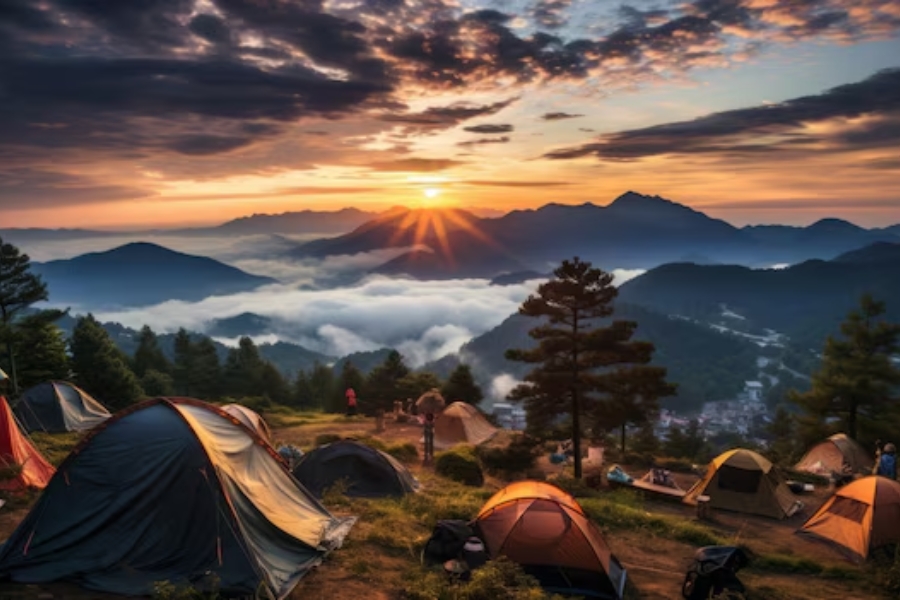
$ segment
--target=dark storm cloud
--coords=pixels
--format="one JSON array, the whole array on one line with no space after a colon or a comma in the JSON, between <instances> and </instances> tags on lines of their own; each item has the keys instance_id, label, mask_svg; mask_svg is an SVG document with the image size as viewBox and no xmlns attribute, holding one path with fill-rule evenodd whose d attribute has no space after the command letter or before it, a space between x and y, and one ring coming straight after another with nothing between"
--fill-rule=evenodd
<instances>
[{"instance_id":1,"label":"dark storm cloud","mask_svg":"<svg viewBox=\"0 0 900 600\"><path fill-rule=\"evenodd\" d=\"M464 127L463 130L471 133L488 134L499 134L512 132L514 129L513 125L509 124L483 124L479 125Z\"/></svg>"},{"instance_id":2,"label":"dark storm cloud","mask_svg":"<svg viewBox=\"0 0 900 600\"><path fill-rule=\"evenodd\" d=\"M447 129L472 118L492 115L502 110L515 102L519 98L511 98L506 100L486 105L478 105L467 103L456 103L448 106L438 107L430 107L423 111L416 113L386 114L380 117L382 121L399 123L419 129Z\"/></svg>"},{"instance_id":3,"label":"dark storm cloud","mask_svg":"<svg viewBox=\"0 0 900 600\"><path fill-rule=\"evenodd\" d=\"M545 121L554 121L577 118L585 116L582 114L573 114L562 112L550 112L543 114L540 118Z\"/></svg>"},{"instance_id":4,"label":"dark storm cloud","mask_svg":"<svg viewBox=\"0 0 900 600\"><path fill-rule=\"evenodd\" d=\"M466 141L457 143L457 146L465 147L469 147L482 145L499 144L506 143L510 142L511 138L507 136L503 136L498 138L482 138L474 140Z\"/></svg>"},{"instance_id":5,"label":"dark storm cloud","mask_svg":"<svg viewBox=\"0 0 900 600\"><path fill-rule=\"evenodd\" d=\"M837 148L900 146L900 68L881 71L862 81L836 87L820 94L797 98L778 104L715 113L690 121L678 122L605 135L595 142L551 152L544 156L553 159L569 159L593 155L603 159L636 159L655 155L721 153L747 154L772 151L781 148L812 146L824 141ZM869 121L826 134L808 133L802 130L804 123L821 122L839 118L855 118L863 115L871 117Z\"/></svg>"},{"instance_id":6,"label":"dark storm cloud","mask_svg":"<svg viewBox=\"0 0 900 600\"><path fill-rule=\"evenodd\" d=\"M210 42L217 44L225 44L231 42L232 37L230 30L225 21L216 15L206 14L199 14L190 21L189 28L191 32Z\"/></svg>"},{"instance_id":7,"label":"dark storm cloud","mask_svg":"<svg viewBox=\"0 0 900 600\"><path fill-rule=\"evenodd\" d=\"M531 12L535 22L549 29L555 29L566 25L569 19L565 12L571 5L571 0L538 0L535 4Z\"/></svg>"}]
</instances>

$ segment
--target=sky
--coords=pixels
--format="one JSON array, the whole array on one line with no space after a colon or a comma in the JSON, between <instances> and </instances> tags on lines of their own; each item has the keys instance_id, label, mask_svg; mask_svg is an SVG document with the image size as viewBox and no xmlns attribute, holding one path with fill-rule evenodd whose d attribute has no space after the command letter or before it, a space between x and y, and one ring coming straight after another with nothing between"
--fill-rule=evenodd
<instances>
[{"instance_id":1,"label":"sky","mask_svg":"<svg viewBox=\"0 0 900 600\"><path fill-rule=\"evenodd\" d=\"M505 210L553 203L607 203L626 190L657 194L735 223L809 223L829 215L872 227L900 223L900 3L895 0L351 0L138 0L102 3L91 0L4 0L0 8L0 227L179 226L219 222L242 215L351 206L377 211L397 204L479 206Z\"/></svg>"}]
</instances>

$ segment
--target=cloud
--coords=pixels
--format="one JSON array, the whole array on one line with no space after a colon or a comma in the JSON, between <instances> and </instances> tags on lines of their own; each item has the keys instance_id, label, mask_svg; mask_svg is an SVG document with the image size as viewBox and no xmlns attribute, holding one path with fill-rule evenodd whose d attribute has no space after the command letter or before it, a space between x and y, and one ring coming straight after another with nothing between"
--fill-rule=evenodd
<instances>
[{"instance_id":1,"label":"cloud","mask_svg":"<svg viewBox=\"0 0 900 600\"><path fill-rule=\"evenodd\" d=\"M468 102L458 102L446 106L430 107L420 112L394 113L383 114L379 116L380 120L391 123L400 123L407 126L408 130L419 129L423 130L436 129L448 129L473 118L493 115L501 111L517 101L519 97L514 97L498 102L481 105Z\"/></svg>"},{"instance_id":2,"label":"cloud","mask_svg":"<svg viewBox=\"0 0 900 600\"><path fill-rule=\"evenodd\" d=\"M563 112L549 112L543 114L540 118L545 121L554 121L570 119L583 117L583 114L575 114Z\"/></svg>"},{"instance_id":3,"label":"cloud","mask_svg":"<svg viewBox=\"0 0 900 600\"><path fill-rule=\"evenodd\" d=\"M862 81L836 87L817 95L806 96L775 104L715 113L690 121L677 122L604 135L598 141L548 152L544 157L552 159L569 159L593 156L603 160L631 160L661 155L723 154L750 155L789 150L801 151L816 150L831 151L858 148L896 147L900 138L900 68L881 71ZM831 128L817 128L813 125L838 121Z\"/></svg>"},{"instance_id":4,"label":"cloud","mask_svg":"<svg viewBox=\"0 0 900 600\"><path fill-rule=\"evenodd\" d=\"M512 132L514 128L513 125L507 124L483 124L474 126L464 127L463 130L471 133L488 134L496 134Z\"/></svg>"},{"instance_id":5,"label":"cloud","mask_svg":"<svg viewBox=\"0 0 900 600\"><path fill-rule=\"evenodd\" d=\"M503 373L494 377L491 382L489 393L491 398L495 401L501 401L505 400L511 391L522 382L508 373Z\"/></svg>"},{"instance_id":6,"label":"cloud","mask_svg":"<svg viewBox=\"0 0 900 600\"><path fill-rule=\"evenodd\" d=\"M639 269L613 269L612 273L614 277L613 281L615 286L620 286L628 281L637 277L645 273L647 270Z\"/></svg>"},{"instance_id":7,"label":"cloud","mask_svg":"<svg viewBox=\"0 0 900 600\"><path fill-rule=\"evenodd\" d=\"M509 136L504 136L497 138L483 138L456 143L457 146L466 147L495 144L509 143L511 139Z\"/></svg>"},{"instance_id":8,"label":"cloud","mask_svg":"<svg viewBox=\"0 0 900 600\"><path fill-rule=\"evenodd\" d=\"M10 210L27 206L31 208L49 208L74 204L85 204L124 199L135 200L154 196L155 192L135 186L113 185L106 184L91 177L54 172L47 170L27 168L5 171L0 167L0 210L5 209Z\"/></svg>"},{"instance_id":9,"label":"cloud","mask_svg":"<svg viewBox=\"0 0 900 600\"><path fill-rule=\"evenodd\" d=\"M465 161L450 159L407 158L388 161L378 161L367 164L368 168L378 171L395 172L433 172L445 170L460 165L465 164Z\"/></svg>"},{"instance_id":10,"label":"cloud","mask_svg":"<svg viewBox=\"0 0 900 600\"><path fill-rule=\"evenodd\" d=\"M562 187L574 185L572 181L528 181L524 180L520 181L510 180L463 180L458 183L465 185L477 186L496 187Z\"/></svg>"},{"instance_id":11,"label":"cloud","mask_svg":"<svg viewBox=\"0 0 900 600\"><path fill-rule=\"evenodd\" d=\"M386 346L402 348L415 366L457 350L465 341L494 327L514 312L533 289L526 284L510 286L490 286L486 280L417 281L397 280L374 276L345 288L316 290L296 288L292 286L270 286L252 292L211 298L195 303L171 301L152 307L114 312L98 311L94 315L103 321L114 321L136 329L147 323L158 331L174 331L181 327L202 332L210 321L249 312L269 317L274 321L273 331L281 340L295 342L322 353L338 356L353 351L373 349Z\"/></svg>"}]
</instances>

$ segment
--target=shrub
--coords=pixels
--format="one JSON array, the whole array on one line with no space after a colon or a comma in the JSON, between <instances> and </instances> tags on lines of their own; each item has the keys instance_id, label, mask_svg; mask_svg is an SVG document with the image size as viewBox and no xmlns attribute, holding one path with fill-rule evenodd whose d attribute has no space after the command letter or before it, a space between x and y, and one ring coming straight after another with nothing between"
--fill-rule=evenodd
<instances>
[{"instance_id":1,"label":"shrub","mask_svg":"<svg viewBox=\"0 0 900 600\"><path fill-rule=\"evenodd\" d=\"M18 463L6 464L0 462L0 482L4 482L13 480L20 476L23 469L23 465Z\"/></svg>"},{"instance_id":2,"label":"shrub","mask_svg":"<svg viewBox=\"0 0 900 600\"><path fill-rule=\"evenodd\" d=\"M243 397L236 402L260 414L265 411L269 410L273 405L270 399L265 396L258 396L254 397Z\"/></svg>"},{"instance_id":3,"label":"shrub","mask_svg":"<svg viewBox=\"0 0 900 600\"><path fill-rule=\"evenodd\" d=\"M693 465L689 460L667 457L660 457L653 461L653 466L675 472L686 473L693 473Z\"/></svg>"},{"instance_id":4,"label":"shrub","mask_svg":"<svg viewBox=\"0 0 900 600\"><path fill-rule=\"evenodd\" d=\"M406 600L543 600L559 596L549 596L540 586L536 579L524 573L521 567L501 556L473 572L469 582L453 582L443 575L436 572L418 568L408 572L400 595Z\"/></svg>"},{"instance_id":5,"label":"shrub","mask_svg":"<svg viewBox=\"0 0 900 600\"><path fill-rule=\"evenodd\" d=\"M220 596L218 590L220 583L218 576L213 574L207 578L207 582L200 586L208 589L204 590L190 585L176 585L169 581L154 582L152 600L219 600Z\"/></svg>"},{"instance_id":6,"label":"shrub","mask_svg":"<svg viewBox=\"0 0 900 600\"><path fill-rule=\"evenodd\" d=\"M315 446L320 446L329 444L340 441L342 439L340 435L329 433L324 434L316 435L315 442Z\"/></svg>"},{"instance_id":7,"label":"shrub","mask_svg":"<svg viewBox=\"0 0 900 600\"><path fill-rule=\"evenodd\" d=\"M438 454L435 461L435 471L440 475L469 486L481 486L484 482L483 472L477 458L471 448L463 447Z\"/></svg>"},{"instance_id":8,"label":"shrub","mask_svg":"<svg viewBox=\"0 0 900 600\"><path fill-rule=\"evenodd\" d=\"M599 495L598 491L590 487L586 481L565 475L562 475L548 482L553 484L574 497L595 497Z\"/></svg>"},{"instance_id":9,"label":"shrub","mask_svg":"<svg viewBox=\"0 0 900 600\"><path fill-rule=\"evenodd\" d=\"M385 451L389 454L402 462L415 462L418 458L418 451L415 445L411 443L405 443L403 444L397 444L389 446Z\"/></svg>"},{"instance_id":10,"label":"shrub","mask_svg":"<svg viewBox=\"0 0 900 600\"><path fill-rule=\"evenodd\" d=\"M490 447L484 446L476 448L476 454L487 471L492 474L500 474L508 477L527 472L535 466L536 459L540 452L540 448L535 440L525 435L520 434L513 437L507 447Z\"/></svg>"}]
</instances>

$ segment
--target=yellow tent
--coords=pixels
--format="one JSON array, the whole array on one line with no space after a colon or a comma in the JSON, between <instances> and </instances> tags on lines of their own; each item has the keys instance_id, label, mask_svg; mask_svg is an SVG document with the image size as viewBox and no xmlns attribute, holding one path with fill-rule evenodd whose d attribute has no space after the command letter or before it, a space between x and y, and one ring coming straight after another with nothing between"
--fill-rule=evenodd
<instances>
[{"instance_id":1,"label":"yellow tent","mask_svg":"<svg viewBox=\"0 0 900 600\"><path fill-rule=\"evenodd\" d=\"M842 474L846 465L851 473L871 473L873 466L873 458L854 440L841 432L833 435L812 447L795 466L796 470L830 477L833 473Z\"/></svg>"},{"instance_id":2,"label":"yellow tent","mask_svg":"<svg viewBox=\"0 0 900 600\"><path fill-rule=\"evenodd\" d=\"M685 496L684 503L696 505L698 496L707 496L711 508L758 515L780 519L791 516L803 506L792 494L783 477L770 461L755 452L744 449L733 449L718 456L710 463L706 475L689 490Z\"/></svg>"},{"instance_id":3,"label":"yellow tent","mask_svg":"<svg viewBox=\"0 0 900 600\"><path fill-rule=\"evenodd\" d=\"M796 533L833 544L858 561L866 559L872 549L900 541L900 482L879 476L869 476L855 481L836 491L832 496Z\"/></svg>"}]
</instances>

